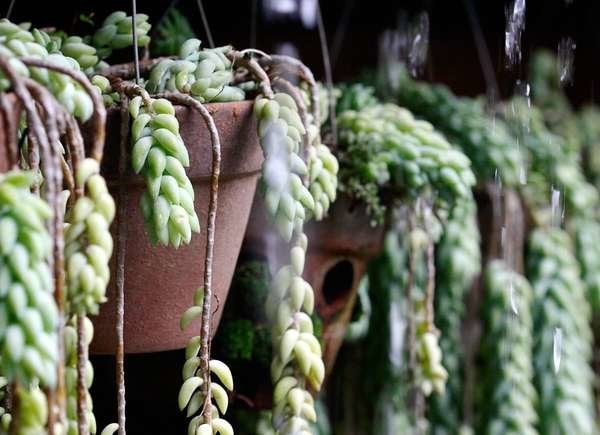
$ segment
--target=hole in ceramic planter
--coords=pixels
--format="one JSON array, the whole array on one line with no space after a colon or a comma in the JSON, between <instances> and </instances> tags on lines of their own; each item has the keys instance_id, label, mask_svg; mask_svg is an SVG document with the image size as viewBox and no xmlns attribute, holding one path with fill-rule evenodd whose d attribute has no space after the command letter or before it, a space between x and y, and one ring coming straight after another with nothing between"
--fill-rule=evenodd
<instances>
[{"instance_id":1,"label":"hole in ceramic planter","mask_svg":"<svg viewBox=\"0 0 600 435\"><path fill-rule=\"evenodd\" d=\"M354 277L354 268L352 263L348 260L341 260L336 263L326 272L323 283L323 296L327 305L332 305L346 298L351 291Z\"/></svg>"}]
</instances>

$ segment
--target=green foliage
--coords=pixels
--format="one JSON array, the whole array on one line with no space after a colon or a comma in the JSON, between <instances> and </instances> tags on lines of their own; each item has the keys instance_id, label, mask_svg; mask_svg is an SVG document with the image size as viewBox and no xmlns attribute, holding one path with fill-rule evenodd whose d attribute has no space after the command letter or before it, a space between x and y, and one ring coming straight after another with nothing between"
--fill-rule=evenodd
<instances>
[{"instance_id":1,"label":"green foliage","mask_svg":"<svg viewBox=\"0 0 600 435\"><path fill-rule=\"evenodd\" d=\"M149 92L156 93L167 91L176 91L188 94L201 102L226 102L243 100L245 96L244 91L238 87L229 85L233 80L233 64L226 55L232 48L227 46L210 49L201 49L201 41L197 39L188 39L178 47L178 58L174 59L168 58L162 60L152 68L146 86Z\"/></svg>"},{"instance_id":2,"label":"green foliage","mask_svg":"<svg viewBox=\"0 0 600 435\"><path fill-rule=\"evenodd\" d=\"M502 120L492 118L486 111L481 101L470 98L460 98L456 96L445 86L428 84L410 79L406 72L402 72L402 78L397 95L397 103L412 111L416 116L421 116L431 123L440 131L447 136L449 141L457 146L471 159L478 182L483 183L494 178L497 172L504 185L515 186L519 181L519 172L523 161L514 137L510 135Z\"/></svg>"},{"instance_id":3,"label":"green foliage","mask_svg":"<svg viewBox=\"0 0 600 435\"><path fill-rule=\"evenodd\" d=\"M537 229L530 235L528 247L527 274L534 291L534 297L532 305L534 340L534 359L535 383L539 398L538 412L539 418L539 431L540 435L597 434L598 430L594 418L594 403L592 391L593 374L589 362L592 356L592 335L589 324L590 316L590 308L585 297L585 290L579 274L579 268L573 253L572 243L567 233L559 229ZM561 333L563 346L556 347L554 336ZM556 366L560 356L560 366Z\"/></svg>"},{"instance_id":4,"label":"green foliage","mask_svg":"<svg viewBox=\"0 0 600 435\"><path fill-rule=\"evenodd\" d=\"M475 205L474 201L461 201L451 211L442 236L436 247L435 323L441 332L440 341L443 357L443 365L450 372L444 394L432 395L429 400L429 418L433 435L456 434L461 426L463 399L462 389L463 375L463 362L461 329L465 308L465 297L480 271L481 265L479 241L480 238Z\"/></svg>"},{"instance_id":5,"label":"green foliage","mask_svg":"<svg viewBox=\"0 0 600 435\"><path fill-rule=\"evenodd\" d=\"M140 204L146 228L152 243L159 243L164 246L171 245L177 248L182 244L189 244L193 233L200 233L200 223L195 210L194 201L195 192L185 170L190 164L188 151L180 135L178 121L175 116L175 109L169 101L164 99L152 99L144 101L138 96L130 101L129 110L133 119L131 130L132 155L131 159L134 172L142 174L146 181L146 190L141 197Z\"/></svg>"},{"instance_id":6,"label":"green foliage","mask_svg":"<svg viewBox=\"0 0 600 435\"><path fill-rule=\"evenodd\" d=\"M17 58L24 57L30 57L39 58L73 70L81 70L80 66L75 59L65 56L59 51L50 53L46 47L51 41L50 36L36 29L31 31L27 30L28 26L20 26L2 18L0 22L0 55L10 59L10 64L18 75L30 77L48 89L66 109L70 113L85 121L91 116L93 109L91 98L80 85L68 76L42 68L28 68ZM0 92L9 89L10 81L0 72Z\"/></svg>"},{"instance_id":7,"label":"green foliage","mask_svg":"<svg viewBox=\"0 0 600 435\"><path fill-rule=\"evenodd\" d=\"M384 197L389 196L396 200L414 200L418 197L431 197L437 209L448 209L457 199L469 196L471 187L475 182L468 158L449 144L428 122L418 120L407 110L392 104L383 104L364 108L359 111L350 110L341 113L338 119L340 146L339 151L341 188L352 196L365 202L376 223L382 223L385 210Z\"/></svg>"},{"instance_id":8,"label":"green foliage","mask_svg":"<svg viewBox=\"0 0 600 435\"><path fill-rule=\"evenodd\" d=\"M530 309L533 296L532 288L524 277L512 271L500 259L487 264L485 276L485 299L483 311L484 324L480 354L483 365L480 378L481 390L479 411L480 415L480 433L490 435L537 435L536 392L533 385L532 338L532 321Z\"/></svg>"},{"instance_id":9,"label":"green foliage","mask_svg":"<svg viewBox=\"0 0 600 435\"><path fill-rule=\"evenodd\" d=\"M252 358L254 345L254 337L255 335L252 322L246 319L237 319L228 322L220 328L219 333L223 338L221 342L223 352L231 359L238 360L251 360Z\"/></svg>"},{"instance_id":10,"label":"green foliage","mask_svg":"<svg viewBox=\"0 0 600 435\"><path fill-rule=\"evenodd\" d=\"M195 38L195 34L188 20L177 8L171 7L159 23L156 30L158 37L152 40L152 51L157 55L177 55L184 42L189 39Z\"/></svg>"},{"instance_id":11,"label":"green foliage","mask_svg":"<svg viewBox=\"0 0 600 435\"><path fill-rule=\"evenodd\" d=\"M11 382L17 382L27 385L39 382L45 387L53 388L56 384L56 365L58 361L58 346L57 327L59 320L57 307L53 297L54 285L53 274L49 267L49 261L52 249L52 241L46 227L52 211L46 202L30 192L35 177L31 172L13 171L0 176L0 372Z\"/></svg>"}]
</instances>

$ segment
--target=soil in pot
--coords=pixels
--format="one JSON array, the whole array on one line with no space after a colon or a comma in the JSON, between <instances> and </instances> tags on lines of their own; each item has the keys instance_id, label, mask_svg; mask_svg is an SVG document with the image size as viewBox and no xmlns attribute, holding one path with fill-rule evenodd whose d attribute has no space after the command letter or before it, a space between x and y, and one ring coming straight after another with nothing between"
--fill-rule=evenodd
<instances>
[{"instance_id":1,"label":"soil in pot","mask_svg":"<svg viewBox=\"0 0 600 435\"><path fill-rule=\"evenodd\" d=\"M210 169L211 165L211 144L208 130L199 114L185 107L176 107L176 114L181 127L181 134L190 154L191 165L187 172L194 186L196 211L202 226L201 234L194 234L191 244L177 248L152 246L145 232L138 201L145 188L143 179L129 170L123 180L119 180L117 171L119 150L119 110L109 110L107 125L107 142L103 164L103 171L118 205L122 201L118 196L119 183L126 183L126 197L123 205L126 209L127 246L125 264L125 304L124 335L126 353L152 352L184 348L190 336L199 334L199 320L191 324L188 330L182 332L179 327L180 316L191 305L194 292L203 282ZM252 102L244 102L207 105L215 120L221 138L222 158L217 211L213 271L213 290L215 295L212 331L216 331L225 301L242 241L263 159L256 132L256 125L252 110ZM93 318L96 332L91 351L95 353L114 353L116 344L115 323L115 287L116 254L111 261L111 281L107 293L109 300L102 306L99 316ZM113 227L114 237L117 227L116 222Z\"/></svg>"}]
</instances>

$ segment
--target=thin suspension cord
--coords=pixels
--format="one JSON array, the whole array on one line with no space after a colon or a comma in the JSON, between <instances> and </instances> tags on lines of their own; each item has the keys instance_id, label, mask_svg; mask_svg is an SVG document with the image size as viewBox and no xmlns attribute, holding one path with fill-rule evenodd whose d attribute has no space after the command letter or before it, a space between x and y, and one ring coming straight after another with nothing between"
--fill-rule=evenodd
<instances>
[{"instance_id":1,"label":"thin suspension cord","mask_svg":"<svg viewBox=\"0 0 600 435\"><path fill-rule=\"evenodd\" d=\"M487 90L494 93L495 98L498 98L500 94L491 59L490 53L484 38L483 33L471 0L463 0L464 5L470 22L482 70L486 84Z\"/></svg>"},{"instance_id":2,"label":"thin suspension cord","mask_svg":"<svg viewBox=\"0 0 600 435\"><path fill-rule=\"evenodd\" d=\"M335 70L336 65L339 58L340 53L345 36L350 20L355 2L355 0L347 0L345 3L345 8L339 22L334 35L331 52L331 56L332 70Z\"/></svg>"},{"instance_id":3,"label":"thin suspension cord","mask_svg":"<svg viewBox=\"0 0 600 435\"><path fill-rule=\"evenodd\" d=\"M10 19L11 14L16 1L17 0L11 0L11 1L8 8L6 15L6 19Z\"/></svg>"},{"instance_id":4,"label":"thin suspension cord","mask_svg":"<svg viewBox=\"0 0 600 435\"><path fill-rule=\"evenodd\" d=\"M203 25L209 44L210 48L214 48L215 47L214 42L210 28L208 22L206 13L203 4L202 0L197 0L197 3L201 17Z\"/></svg>"},{"instance_id":5,"label":"thin suspension cord","mask_svg":"<svg viewBox=\"0 0 600 435\"><path fill-rule=\"evenodd\" d=\"M135 77L135 83L139 85L140 79L140 68L139 64L138 43L137 34L136 21L137 9L136 0L132 0L132 22L133 44L134 57Z\"/></svg>"},{"instance_id":6,"label":"thin suspension cord","mask_svg":"<svg viewBox=\"0 0 600 435\"><path fill-rule=\"evenodd\" d=\"M328 92L329 108L329 118L331 127L333 142L333 146L337 145L337 126L335 114L335 99L333 91L333 81L331 65L329 51L321 9L320 5L320 1L317 1L317 14L319 35L323 59L323 63L324 69ZM315 120L319 126L320 120Z\"/></svg>"},{"instance_id":7,"label":"thin suspension cord","mask_svg":"<svg viewBox=\"0 0 600 435\"><path fill-rule=\"evenodd\" d=\"M258 0L252 0L251 9L251 18L250 41L250 48L256 48L257 36L257 30L258 8Z\"/></svg>"}]
</instances>

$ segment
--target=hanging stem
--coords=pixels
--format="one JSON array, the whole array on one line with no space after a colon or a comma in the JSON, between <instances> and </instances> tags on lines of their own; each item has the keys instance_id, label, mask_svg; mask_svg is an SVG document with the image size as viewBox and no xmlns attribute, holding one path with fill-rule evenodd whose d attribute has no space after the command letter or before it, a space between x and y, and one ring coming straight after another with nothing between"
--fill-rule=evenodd
<instances>
[{"instance_id":1,"label":"hanging stem","mask_svg":"<svg viewBox=\"0 0 600 435\"><path fill-rule=\"evenodd\" d=\"M297 87L295 86L287 80L280 77L273 78L273 85L280 90L286 93L292 97L298 107L298 111L303 125L304 125L306 132L303 136L304 151L306 155L312 146L309 139L308 130L309 125L307 109L304 100Z\"/></svg>"},{"instance_id":2,"label":"hanging stem","mask_svg":"<svg viewBox=\"0 0 600 435\"><path fill-rule=\"evenodd\" d=\"M87 391L85 379L87 356L87 344L86 346L84 327L85 315L81 314L76 315L77 339L77 420L78 434L89 435L89 429L87 419L87 400L86 395Z\"/></svg>"},{"instance_id":3,"label":"hanging stem","mask_svg":"<svg viewBox=\"0 0 600 435\"><path fill-rule=\"evenodd\" d=\"M282 74L279 70L283 70L304 81L309 85L311 98L311 110L316 123L320 123L320 113L319 88L312 72L306 65L296 58L284 55L270 55L272 56L260 58L260 64L264 67L271 69L270 74L272 76L278 76Z\"/></svg>"},{"instance_id":4,"label":"hanging stem","mask_svg":"<svg viewBox=\"0 0 600 435\"><path fill-rule=\"evenodd\" d=\"M19 161L19 151L17 141L17 133L15 124L11 115L14 111L14 107L10 105L5 93L0 93L0 109L2 113L4 121L5 140L7 145L7 156L10 166L10 167L17 168Z\"/></svg>"},{"instance_id":5,"label":"hanging stem","mask_svg":"<svg viewBox=\"0 0 600 435\"><path fill-rule=\"evenodd\" d=\"M132 61L128 63L116 64L99 71L98 74L106 77L110 79L115 79L119 78L124 79L130 79L135 77L135 65ZM143 75L150 72L155 65L166 59L171 59L175 57L171 56L166 56L164 57L160 57L148 59L143 59L139 62L140 74Z\"/></svg>"},{"instance_id":6,"label":"hanging stem","mask_svg":"<svg viewBox=\"0 0 600 435\"><path fill-rule=\"evenodd\" d=\"M204 296L201 320L201 334L200 359L204 382L202 386L205 402L202 410L203 422L210 424L212 417L210 381L210 370L209 366L210 358L211 323L213 294L212 289L212 270L216 216L218 201L218 188L221 160L221 148L219 134L213 118L205 107L195 99L187 95L176 93L165 93L156 96L160 98L165 98L175 103L191 107L201 115L209 130L212 146L211 186L210 192L204 272Z\"/></svg>"},{"instance_id":7,"label":"hanging stem","mask_svg":"<svg viewBox=\"0 0 600 435\"><path fill-rule=\"evenodd\" d=\"M225 55L231 60L234 65L238 65L248 70L248 72L254 76L257 81L263 95L268 98L272 98L273 94L269 77L266 72L259 63L253 58L252 58L250 53L245 53L235 50L230 50Z\"/></svg>"},{"instance_id":8,"label":"hanging stem","mask_svg":"<svg viewBox=\"0 0 600 435\"><path fill-rule=\"evenodd\" d=\"M428 328L429 331L435 331L434 320L434 308L435 286L435 280L436 272L435 265L434 244L430 237L429 239L426 253L427 259L427 275L426 298L426 316Z\"/></svg>"},{"instance_id":9,"label":"hanging stem","mask_svg":"<svg viewBox=\"0 0 600 435\"><path fill-rule=\"evenodd\" d=\"M126 400L124 358L124 306L125 262L127 243L127 222L126 203L129 198L124 179L127 162L129 138L129 123L128 98L122 93L121 98L120 118L121 124L120 135L120 152L118 168L119 180L118 224L116 254L117 258L116 285L117 289L116 302L116 324L115 328L117 340L116 360L117 399L119 435L126 435L125 425L126 421Z\"/></svg>"},{"instance_id":10,"label":"hanging stem","mask_svg":"<svg viewBox=\"0 0 600 435\"><path fill-rule=\"evenodd\" d=\"M42 59L28 57L20 58L25 65L36 67L43 68L67 75L80 84L90 97L92 101L94 108L92 116L92 126L93 130L91 150L91 156L98 161L102 160L103 151L105 140L105 134L106 112L100 93L95 86L92 85L86 75L80 71L75 70L48 62Z\"/></svg>"},{"instance_id":11,"label":"hanging stem","mask_svg":"<svg viewBox=\"0 0 600 435\"><path fill-rule=\"evenodd\" d=\"M42 149L44 173L47 180L46 186L48 199L53 206L54 212L52 227L52 234L54 242L53 252L55 285L55 297L59 314L59 320L57 328L58 339L58 352L57 383L56 391L48 390L48 431L50 435L54 434L57 413L59 421L64 424L66 420L66 398L64 378L64 344L62 339L64 328L65 299L64 288L65 279L64 264L64 245L63 234L64 212L59 200L59 192L62 186L61 171L47 167L52 163L56 165L60 160L58 156L61 148L59 132L57 126L57 119L64 115L62 108L45 88L31 79L25 79L26 86L32 96L43 109L45 117L45 127L48 134L49 146ZM55 172L51 177L47 175L48 171Z\"/></svg>"}]
</instances>

